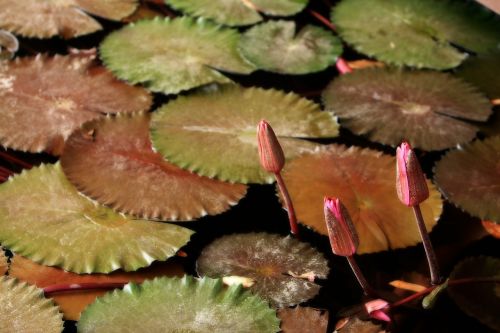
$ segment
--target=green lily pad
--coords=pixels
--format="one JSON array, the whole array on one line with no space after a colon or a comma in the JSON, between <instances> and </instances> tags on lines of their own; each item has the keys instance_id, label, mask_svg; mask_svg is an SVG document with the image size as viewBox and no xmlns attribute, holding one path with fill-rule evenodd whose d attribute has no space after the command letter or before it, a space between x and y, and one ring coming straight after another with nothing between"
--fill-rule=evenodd
<instances>
[{"instance_id":1,"label":"green lily pad","mask_svg":"<svg viewBox=\"0 0 500 333\"><path fill-rule=\"evenodd\" d=\"M456 67L468 56L463 49L482 54L500 49L500 20L492 13L485 10L473 2L422 0L343 0L333 9L331 17L341 37L354 47L359 52L391 64L438 69L446 69Z\"/></svg>"},{"instance_id":2,"label":"green lily pad","mask_svg":"<svg viewBox=\"0 0 500 333\"><path fill-rule=\"evenodd\" d=\"M471 57L464 62L463 65L458 68L457 75L462 78L478 87L492 99L496 99L500 98L500 52L487 55L482 55L475 57Z\"/></svg>"},{"instance_id":3,"label":"green lily pad","mask_svg":"<svg viewBox=\"0 0 500 333\"><path fill-rule=\"evenodd\" d=\"M212 83L229 83L229 79L217 70L245 74L251 73L254 69L252 65L242 58L237 49L240 36L236 30L221 27L210 22L201 20L196 21L188 17L183 17L174 19L167 18L163 19L144 20L127 26L108 35L100 47L100 54L104 64L120 78L134 84L139 83L143 84L150 90L167 94L175 94L185 90Z\"/></svg>"},{"instance_id":4,"label":"green lily pad","mask_svg":"<svg viewBox=\"0 0 500 333\"><path fill-rule=\"evenodd\" d=\"M500 331L500 318L497 311L500 307L500 291L498 283L484 283L472 283L460 285L450 285L447 289L450 296L463 311L496 331ZM450 276L450 281L466 278L488 278L493 278L500 279L500 259L491 257L482 256L480 257L471 257L467 258L455 266Z\"/></svg>"},{"instance_id":5,"label":"green lily pad","mask_svg":"<svg viewBox=\"0 0 500 333\"><path fill-rule=\"evenodd\" d=\"M40 333L57 333L62 332L63 328L62 314L58 312L58 308L51 300L44 298L42 290L15 279L4 276L0 276L0 319L0 331L7 333L27 332Z\"/></svg>"},{"instance_id":6,"label":"green lily pad","mask_svg":"<svg viewBox=\"0 0 500 333\"><path fill-rule=\"evenodd\" d=\"M259 12L267 15L286 16L293 15L301 11L307 6L308 0L166 0L166 3L176 9L188 14L207 18L211 19L221 24L232 26L250 25L259 22L263 19Z\"/></svg>"},{"instance_id":7,"label":"green lily pad","mask_svg":"<svg viewBox=\"0 0 500 333\"><path fill-rule=\"evenodd\" d=\"M472 215L480 218L484 220L490 220L500 223L500 136L493 136L482 141L478 140L471 143L456 150L449 151L435 166L435 174L434 178L444 196L451 202ZM467 185L464 187L464 180L467 180Z\"/></svg>"},{"instance_id":8,"label":"green lily pad","mask_svg":"<svg viewBox=\"0 0 500 333\"><path fill-rule=\"evenodd\" d=\"M491 102L474 87L448 74L428 71L413 71L384 68L372 68L357 71L337 78L323 92L324 107L339 117L341 124L354 133L360 135L366 135L370 140L395 146L403 140L409 141L412 146L426 150L440 150L473 140L479 130L478 125L472 122L486 121L491 113Z\"/></svg>"},{"instance_id":9,"label":"green lily pad","mask_svg":"<svg viewBox=\"0 0 500 333\"><path fill-rule=\"evenodd\" d=\"M97 122L89 123L70 137L61 160L62 166L67 177L80 191L101 203L121 212L148 219L175 220L188 221L207 215L214 215L224 212L237 203L246 194L247 186L227 183L200 176L179 168L163 159L161 155L153 151L149 137L149 114L136 114L121 117L107 118Z\"/></svg>"},{"instance_id":10,"label":"green lily pad","mask_svg":"<svg viewBox=\"0 0 500 333\"><path fill-rule=\"evenodd\" d=\"M329 113L321 112L318 105L295 94L257 88L244 88L236 86L225 86L213 92L202 92L179 98L163 106L152 115L151 136L155 149L167 159L173 163L202 175L240 183L255 183L274 182L274 177L262 169L259 162L256 133L257 124L262 119L266 119L272 126L283 148L286 158L290 159L304 152L313 151L318 145L297 138L316 138L335 137L338 133L338 126L334 117Z\"/></svg>"},{"instance_id":11,"label":"green lily pad","mask_svg":"<svg viewBox=\"0 0 500 333\"><path fill-rule=\"evenodd\" d=\"M39 0L0 0L0 27L25 37L48 38L59 35L65 38L72 38L92 33L102 29L101 24L96 20L87 14L95 15L104 18L114 20L119 20L133 13L137 6L138 0L108 0L104 1L86 0L59 0L55 1Z\"/></svg>"},{"instance_id":12,"label":"green lily pad","mask_svg":"<svg viewBox=\"0 0 500 333\"><path fill-rule=\"evenodd\" d=\"M342 52L342 46L340 40L329 31L322 28L311 25L307 25L298 32L296 32L296 24L292 21L270 21L256 26L245 32L240 42L240 48L243 56L259 68L265 70L285 74L306 74L321 71L334 64L337 58Z\"/></svg>"},{"instance_id":13,"label":"green lily pad","mask_svg":"<svg viewBox=\"0 0 500 333\"><path fill-rule=\"evenodd\" d=\"M159 278L147 281L140 285L132 283L125 286L123 290L109 293L98 299L84 311L78 323L78 331L82 333L91 332L103 332L110 333L127 331L134 332L153 332L162 329L169 332L182 332L203 333L207 332L228 333L238 332L245 333L273 333L279 331L279 322L274 311L260 298L242 290L240 286L234 286L224 289L222 281L207 278L197 279L187 276L180 278Z\"/></svg>"},{"instance_id":14,"label":"green lily pad","mask_svg":"<svg viewBox=\"0 0 500 333\"><path fill-rule=\"evenodd\" d=\"M155 260L165 260L175 254L179 248L186 244L193 232L188 229L170 224L132 219L124 215L116 213L107 207L101 206L81 195L77 191L66 179L59 164L37 167L10 178L8 182L0 185L0 241L5 248L48 266L57 266L76 273L109 272L120 268L129 271L148 266Z\"/></svg>"},{"instance_id":15,"label":"green lily pad","mask_svg":"<svg viewBox=\"0 0 500 333\"><path fill-rule=\"evenodd\" d=\"M299 241L289 236L285 237L276 234L258 233L251 233L247 234L235 234L222 237L205 247L197 261L197 272L202 276L216 277L237 276L249 278L255 281L250 290L268 301L276 307L283 307L296 305L312 298L319 292L320 286L307 278L326 278L329 272L328 262L322 254L308 244Z\"/></svg>"}]
</instances>

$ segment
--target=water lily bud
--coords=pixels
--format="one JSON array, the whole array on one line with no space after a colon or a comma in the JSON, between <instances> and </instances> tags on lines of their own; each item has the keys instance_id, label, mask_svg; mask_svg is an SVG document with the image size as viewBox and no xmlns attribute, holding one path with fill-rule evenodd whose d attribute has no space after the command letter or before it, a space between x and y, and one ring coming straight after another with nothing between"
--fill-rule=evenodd
<instances>
[{"instance_id":1,"label":"water lily bud","mask_svg":"<svg viewBox=\"0 0 500 333\"><path fill-rule=\"evenodd\" d=\"M281 171L285 163L284 153L272 128L265 120L260 120L257 131L258 147L261 165L266 171L277 174Z\"/></svg>"},{"instance_id":2,"label":"water lily bud","mask_svg":"<svg viewBox=\"0 0 500 333\"><path fill-rule=\"evenodd\" d=\"M382 299L376 299L368 302L364 304L365 309L371 318L372 318L383 321L390 322L391 320L386 311L388 311L389 307L389 306L388 302Z\"/></svg>"},{"instance_id":3,"label":"water lily bud","mask_svg":"<svg viewBox=\"0 0 500 333\"><path fill-rule=\"evenodd\" d=\"M418 160L410 145L406 142L403 142L397 149L396 157L397 161L396 168L396 187L398 196L401 202L407 206L415 206L426 200L430 196L425 178Z\"/></svg>"},{"instance_id":4,"label":"water lily bud","mask_svg":"<svg viewBox=\"0 0 500 333\"><path fill-rule=\"evenodd\" d=\"M331 247L334 254L341 256L352 256L357 250L359 243L359 239L357 233L345 206L340 201L338 198L332 198L324 197L324 209L325 219L328 231Z\"/></svg>"}]
</instances>

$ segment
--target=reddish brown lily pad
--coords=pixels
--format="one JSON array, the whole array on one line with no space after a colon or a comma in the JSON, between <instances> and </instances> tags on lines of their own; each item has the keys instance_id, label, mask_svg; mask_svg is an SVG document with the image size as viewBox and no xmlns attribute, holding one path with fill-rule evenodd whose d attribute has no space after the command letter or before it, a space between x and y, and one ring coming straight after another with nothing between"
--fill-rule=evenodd
<instances>
[{"instance_id":1,"label":"reddish brown lily pad","mask_svg":"<svg viewBox=\"0 0 500 333\"><path fill-rule=\"evenodd\" d=\"M99 118L104 114L127 113L148 110L152 100L150 95L146 90L123 83L114 78L112 74L94 62L95 54L91 51L64 56L56 56L52 57L41 55L35 57L19 58L14 61L0 63L0 144L6 147L23 151L36 152L46 151L57 155L62 152L64 142L71 133L87 121Z\"/></svg>"},{"instance_id":2,"label":"reddish brown lily pad","mask_svg":"<svg viewBox=\"0 0 500 333\"><path fill-rule=\"evenodd\" d=\"M323 255L306 243L301 242L289 236L285 237L276 234L258 233L251 233L247 234L236 234L225 236L214 241L203 250L197 262L197 270L200 275L212 277L239 276L251 278L256 283L249 289L277 307L292 306L305 301L313 297L319 292L320 286L306 277L326 278L329 272L328 264Z\"/></svg>"},{"instance_id":3,"label":"reddish brown lily pad","mask_svg":"<svg viewBox=\"0 0 500 333\"><path fill-rule=\"evenodd\" d=\"M48 38L59 35L65 38L71 38L91 33L102 29L101 23L85 13L112 20L119 20L133 13L137 6L138 0L108 0L104 1L86 0L60 0L56 1L38 0L0 0L0 27L25 37Z\"/></svg>"},{"instance_id":4,"label":"reddish brown lily pad","mask_svg":"<svg viewBox=\"0 0 500 333\"><path fill-rule=\"evenodd\" d=\"M206 178L181 169L167 162L158 154L153 151L149 138L149 116L144 114L118 116L86 124L82 129L77 131L69 138L60 162L67 177L80 191L101 203L121 212L145 218L168 220L192 220L208 214L213 215L223 212L235 204L245 195L247 186L238 184L232 184Z\"/></svg>"},{"instance_id":5,"label":"reddish brown lily pad","mask_svg":"<svg viewBox=\"0 0 500 333\"><path fill-rule=\"evenodd\" d=\"M128 272L118 271L108 274L79 274L68 272L58 268L45 266L36 263L19 255L14 255L9 271L9 275L23 281L41 288L57 285L68 284L93 283L122 283L134 282L138 283L142 282L146 279L150 279L161 276L182 276L184 273L182 266L178 263L170 261L164 262L155 262L149 267L140 269L134 272ZM69 293L52 294L51 297L59 307L66 320L78 320L82 311L98 297L105 294L106 290L90 290L86 291L77 291Z\"/></svg>"},{"instance_id":6,"label":"reddish brown lily pad","mask_svg":"<svg viewBox=\"0 0 500 333\"><path fill-rule=\"evenodd\" d=\"M278 316L281 321L281 329L283 333L302 333L306 332L311 333L326 333L328 324L328 311L324 311L308 307L304 307L296 306L298 307L281 309L278 312Z\"/></svg>"},{"instance_id":7,"label":"reddish brown lily pad","mask_svg":"<svg viewBox=\"0 0 500 333\"><path fill-rule=\"evenodd\" d=\"M8 268L8 263L7 258L5 255L5 253L1 247L0 249L0 275L4 275L7 272Z\"/></svg>"},{"instance_id":8,"label":"reddish brown lily pad","mask_svg":"<svg viewBox=\"0 0 500 333\"><path fill-rule=\"evenodd\" d=\"M472 215L482 219L491 220L500 223L500 136L495 136L481 141L476 141L470 144L448 152L436 165L434 178L444 196L450 201ZM464 180L468 182L464 187Z\"/></svg>"},{"instance_id":9,"label":"reddish brown lily pad","mask_svg":"<svg viewBox=\"0 0 500 333\"><path fill-rule=\"evenodd\" d=\"M360 239L358 254L402 248L417 244L421 241L412 210L401 203L396 193L395 176L396 161L394 157L373 150L337 145L328 145L316 153L305 155L294 160L285 167L283 177L288 187L299 221L324 235L328 235L323 212L323 200L325 196L339 198L349 212ZM442 201L439 193L429 180L428 182L430 197L420 205L428 231L433 228L442 211Z\"/></svg>"}]
</instances>

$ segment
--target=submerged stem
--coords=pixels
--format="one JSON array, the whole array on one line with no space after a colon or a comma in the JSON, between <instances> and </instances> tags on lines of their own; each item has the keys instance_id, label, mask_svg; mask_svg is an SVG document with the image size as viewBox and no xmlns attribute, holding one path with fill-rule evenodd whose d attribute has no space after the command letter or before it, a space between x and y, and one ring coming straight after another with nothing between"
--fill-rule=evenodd
<instances>
[{"instance_id":1,"label":"submerged stem","mask_svg":"<svg viewBox=\"0 0 500 333\"><path fill-rule=\"evenodd\" d=\"M45 296L49 296L56 293L72 291L76 292L77 291L99 290L104 289L110 289L121 288L129 282L109 282L107 283L88 283L66 284L56 285L50 286L43 288Z\"/></svg>"},{"instance_id":2,"label":"submerged stem","mask_svg":"<svg viewBox=\"0 0 500 333\"><path fill-rule=\"evenodd\" d=\"M440 283L441 279L439 271L439 268L436 256L426 228L422 214L419 205L414 205L413 209L418 228L420 233L427 258L430 271L431 279L431 284L436 285Z\"/></svg>"},{"instance_id":3,"label":"submerged stem","mask_svg":"<svg viewBox=\"0 0 500 333\"><path fill-rule=\"evenodd\" d=\"M283 197L286 210L287 210L291 233L296 237L299 238L299 230L296 216L292 201L284 181L280 173L279 172L274 174L280 191Z\"/></svg>"}]
</instances>

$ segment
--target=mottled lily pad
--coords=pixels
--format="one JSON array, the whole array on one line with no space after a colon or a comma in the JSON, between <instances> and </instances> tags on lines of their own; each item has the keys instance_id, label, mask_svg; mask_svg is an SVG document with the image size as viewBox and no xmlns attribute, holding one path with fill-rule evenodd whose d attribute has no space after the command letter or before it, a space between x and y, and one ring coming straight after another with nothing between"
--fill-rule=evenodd
<instances>
[{"instance_id":1,"label":"mottled lily pad","mask_svg":"<svg viewBox=\"0 0 500 333\"><path fill-rule=\"evenodd\" d=\"M446 198L472 215L480 218L495 221L500 223L500 136L495 136L481 141L477 140L470 144L448 152L435 166L435 174L434 178L441 191ZM464 186L464 180L466 180L466 186Z\"/></svg>"},{"instance_id":2,"label":"mottled lily pad","mask_svg":"<svg viewBox=\"0 0 500 333\"><path fill-rule=\"evenodd\" d=\"M192 220L208 214L213 215L224 212L239 201L246 193L247 186L236 184L231 184L196 175L172 165L152 150L149 135L149 116L145 114L138 114L106 119L88 124L69 138L61 162L65 173L73 184L81 191L90 197L121 212L149 219L176 220Z\"/></svg>"},{"instance_id":3,"label":"mottled lily pad","mask_svg":"<svg viewBox=\"0 0 500 333\"><path fill-rule=\"evenodd\" d=\"M316 138L333 137L338 134L338 126L334 117L326 112L321 112L318 105L295 94L257 88L244 88L236 86L225 86L214 92L202 92L179 98L162 107L152 115L151 134L155 149L173 163L202 175L232 182L249 183L273 182L275 177L262 169L259 162L256 133L256 127L261 119L266 119L272 126L282 146L287 159L293 158L301 153L314 150L318 145L297 138Z\"/></svg>"},{"instance_id":4,"label":"mottled lily pad","mask_svg":"<svg viewBox=\"0 0 500 333\"><path fill-rule=\"evenodd\" d=\"M104 1L86 0L59 0L55 1L39 0L0 0L0 27L25 37L48 38L59 35L65 38L71 38L92 33L102 29L101 24L96 20L87 14L89 14L112 20L118 20L133 13L137 6L138 0L108 0Z\"/></svg>"},{"instance_id":5,"label":"mottled lily pad","mask_svg":"<svg viewBox=\"0 0 500 333\"><path fill-rule=\"evenodd\" d=\"M9 32L4 30L0 30L0 60L9 59L11 59L18 50L19 48L19 44L18 40L14 35Z\"/></svg>"},{"instance_id":6,"label":"mottled lily pad","mask_svg":"<svg viewBox=\"0 0 500 333\"><path fill-rule=\"evenodd\" d=\"M447 290L450 296L464 312L492 328L496 331L500 331L500 319L498 315L498 310L500 307L500 295L498 282L488 283L484 282L482 283L472 283L460 285L450 285ZM492 278L500 279L500 259L491 257L482 256L480 257L471 257L467 258L455 266L450 276L450 281L465 278L491 279Z\"/></svg>"},{"instance_id":7,"label":"mottled lily pad","mask_svg":"<svg viewBox=\"0 0 500 333\"><path fill-rule=\"evenodd\" d=\"M500 52L490 54L471 57L464 62L463 65L458 68L457 75L462 78L478 87L492 99L496 99L500 98Z\"/></svg>"},{"instance_id":8,"label":"mottled lily pad","mask_svg":"<svg viewBox=\"0 0 500 333\"><path fill-rule=\"evenodd\" d=\"M283 237L279 235L263 233L251 233L247 234L235 234L222 237L209 244L202 252L197 261L197 272L202 276L216 277L233 276L240 276L252 278L256 283L249 289L277 307L292 306L303 302L313 297L319 292L320 286L314 282L300 276L306 275L323 279L327 277L329 270L328 263L323 255L306 243L301 242L289 236Z\"/></svg>"},{"instance_id":9,"label":"mottled lily pad","mask_svg":"<svg viewBox=\"0 0 500 333\"><path fill-rule=\"evenodd\" d=\"M229 79L217 70L245 74L254 71L253 66L243 59L236 48L240 38L238 31L219 26L207 21L200 20L196 21L188 17L174 19L166 18L140 21L129 25L108 35L100 47L100 54L106 66L112 70L118 77L134 84L139 83L143 84L150 90L167 94L175 94L185 90L212 83L229 83Z\"/></svg>"},{"instance_id":10,"label":"mottled lily pad","mask_svg":"<svg viewBox=\"0 0 500 333\"><path fill-rule=\"evenodd\" d=\"M302 333L306 332L311 333L326 333L328 324L328 311L324 311L308 307L302 307L298 306L294 308L286 308L278 310L278 316L281 321L281 329L283 333Z\"/></svg>"},{"instance_id":11,"label":"mottled lily pad","mask_svg":"<svg viewBox=\"0 0 500 333\"><path fill-rule=\"evenodd\" d=\"M311 25L307 25L297 32L295 22L279 20L281 21L270 21L256 26L245 32L240 42L240 48L243 56L255 65L259 69L285 74L306 74L321 71L334 64L337 58L342 52L342 46L340 40L329 31L322 28Z\"/></svg>"},{"instance_id":12,"label":"mottled lily pad","mask_svg":"<svg viewBox=\"0 0 500 333\"><path fill-rule=\"evenodd\" d=\"M181 264L170 260L163 262L154 262L151 266L132 272L116 271L109 274L85 274L81 275L65 271L58 268L40 265L19 255L15 255L12 260L8 275L41 288L66 284L99 283L127 283L131 282L140 283L147 279L163 276L176 276L180 277L184 275L184 271ZM51 294L50 296L59 307L66 320L78 320L82 311L98 297L105 294L106 290L85 290Z\"/></svg>"},{"instance_id":13,"label":"mottled lily pad","mask_svg":"<svg viewBox=\"0 0 500 333\"><path fill-rule=\"evenodd\" d=\"M324 235L328 235L323 213L323 197L338 197L348 210L361 241L358 249L359 254L402 248L415 245L421 241L412 210L401 203L396 193L395 178L396 161L394 157L373 150L354 147L347 148L340 145L329 145L318 152L297 158L284 168L283 177L288 187L299 221ZM439 193L429 180L428 182L430 197L420 205L426 226L429 231L433 228L442 211L442 201Z\"/></svg>"},{"instance_id":14,"label":"mottled lily pad","mask_svg":"<svg viewBox=\"0 0 500 333\"><path fill-rule=\"evenodd\" d=\"M46 151L57 155L61 153L66 139L76 129L87 121L98 118L105 114L126 113L148 110L152 102L150 94L144 89L128 85L115 79L111 73L95 63L92 52L52 57L41 55L35 57L19 58L10 62L0 62L0 144L6 147L23 151L36 152Z\"/></svg>"},{"instance_id":15,"label":"mottled lily pad","mask_svg":"<svg viewBox=\"0 0 500 333\"><path fill-rule=\"evenodd\" d=\"M376 58L387 63L437 69L446 69L458 66L467 56L466 50L482 54L500 49L500 19L490 12L484 10L478 5L471 2L424 0L343 0L332 10L332 19L341 37L354 47L359 52Z\"/></svg>"},{"instance_id":16,"label":"mottled lily pad","mask_svg":"<svg viewBox=\"0 0 500 333\"><path fill-rule=\"evenodd\" d=\"M45 298L42 290L10 277L0 276L0 319L0 331L7 333L27 332L46 333L57 333L62 332L63 328L62 316L52 301Z\"/></svg>"},{"instance_id":17,"label":"mottled lily pad","mask_svg":"<svg viewBox=\"0 0 500 333\"><path fill-rule=\"evenodd\" d=\"M4 247L40 263L51 266L57 266L69 271L81 273L101 272L105 273L121 268L127 271L132 271L149 265L155 260L165 260L175 254L177 250L189 241L192 231L176 225L133 219L117 213L106 207L101 206L81 195L77 191L66 179L59 164L37 167L10 178L10 181L0 185L0 241Z\"/></svg>"},{"instance_id":18,"label":"mottled lily pad","mask_svg":"<svg viewBox=\"0 0 500 333\"><path fill-rule=\"evenodd\" d=\"M168 332L189 332L198 333L207 332L230 333L236 332L247 333L257 332L262 333L273 333L279 331L279 322L274 311L262 299L247 292L242 291L241 286L234 286L224 289L222 281L205 278L199 280L188 276L181 278L158 278L151 281L145 281L141 286L133 283L127 285L122 291L116 291L99 298L84 311L78 324L78 331L83 333L90 332L105 332L110 333L127 331L136 332L150 332L157 331L159 327L168 328Z\"/></svg>"},{"instance_id":19,"label":"mottled lily pad","mask_svg":"<svg viewBox=\"0 0 500 333\"><path fill-rule=\"evenodd\" d=\"M357 71L337 78L323 91L323 99L327 109L339 117L341 124L357 135L366 135L370 140L395 146L403 140L410 142L412 146L426 150L440 150L473 140L479 128L473 121L486 121L491 113L491 105L484 95L468 84L448 74L435 72L397 70L385 68L371 68Z\"/></svg>"},{"instance_id":20,"label":"mottled lily pad","mask_svg":"<svg viewBox=\"0 0 500 333\"><path fill-rule=\"evenodd\" d=\"M293 15L301 11L307 6L308 0L166 0L166 3L176 9L191 15L203 17L211 19L221 24L232 26L239 26L253 24L262 21L263 17L258 12L268 15L281 16L288 16Z\"/></svg>"},{"instance_id":21,"label":"mottled lily pad","mask_svg":"<svg viewBox=\"0 0 500 333\"><path fill-rule=\"evenodd\" d=\"M7 271L9 267L8 263L8 259L5 254L4 250L0 247L0 275L4 275Z\"/></svg>"}]
</instances>

